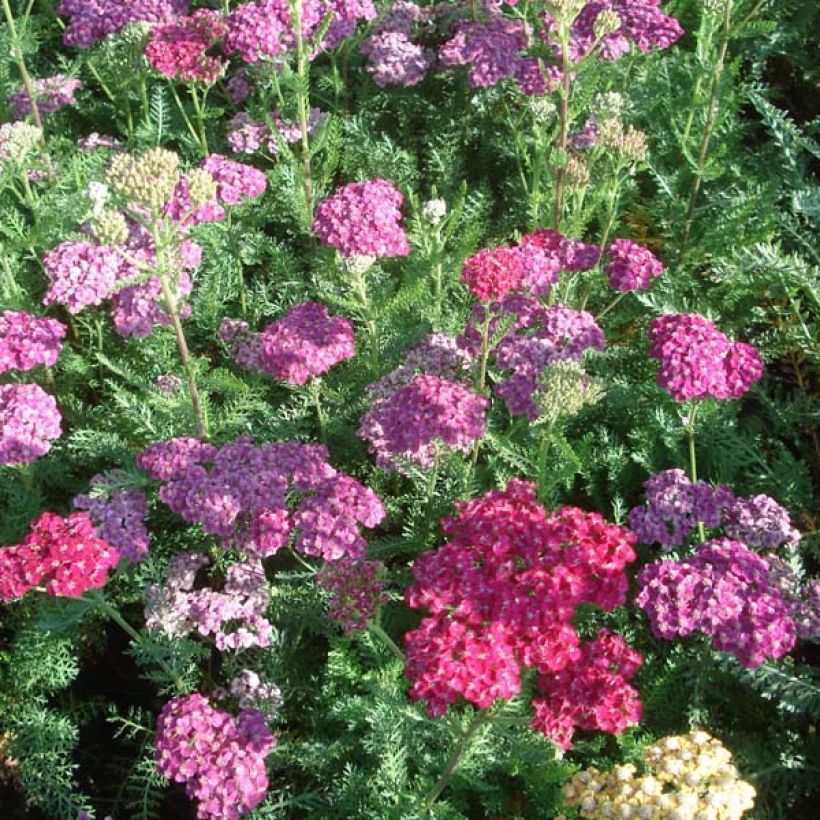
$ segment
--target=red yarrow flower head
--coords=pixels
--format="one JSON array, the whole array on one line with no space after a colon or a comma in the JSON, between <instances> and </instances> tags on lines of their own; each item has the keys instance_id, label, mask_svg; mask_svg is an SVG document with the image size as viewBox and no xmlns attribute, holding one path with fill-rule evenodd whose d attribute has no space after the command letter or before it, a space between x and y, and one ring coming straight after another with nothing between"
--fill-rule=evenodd
<instances>
[{"instance_id":1,"label":"red yarrow flower head","mask_svg":"<svg viewBox=\"0 0 820 820\"><path fill-rule=\"evenodd\" d=\"M348 184L339 188L335 194L318 205L313 225L313 231L324 244L334 247L342 257L367 256L381 258L409 255L410 249L405 232L400 223L403 195L390 181L379 178L362 182Z\"/></svg>"},{"instance_id":2,"label":"red yarrow flower head","mask_svg":"<svg viewBox=\"0 0 820 820\"><path fill-rule=\"evenodd\" d=\"M750 386L762 376L763 360L755 348L745 343L733 342L704 317L698 314L668 314L657 318L650 324L649 337L652 344L648 354L660 362L658 382L675 400L681 402L693 399L715 398L719 399L738 398L747 392Z\"/></svg>"},{"instance_id":3,"label":"red yarrow flower head","mask_svg":"<svg viewBox=\"0 0 820 820\"><path fill-rule=\"evenodd\" d=\"M76 513L64 518L46 511L33 523L29 535L18 545L0 549L0 600L6 601L22 596L33 587L42 586L49 595L64 597L79 597L88 589L100 588L106 583L109 571L117 565L119 558L117 550L97 536L90 518L86 513Z\"/></svg>"},{"instance_id":4,"label":"red yarrow flower head","mask_svg":"<svg viewBox=\"0 0 820 820\"><path fill-rule=\"evenodd\" d=\"M462 281L476 298L483 302L500 299L506 294L521 288L524 277L524 258L519 248L503 246L495 248L482 250L465 260L461 276Z\"/></svg>"}]
</instances>

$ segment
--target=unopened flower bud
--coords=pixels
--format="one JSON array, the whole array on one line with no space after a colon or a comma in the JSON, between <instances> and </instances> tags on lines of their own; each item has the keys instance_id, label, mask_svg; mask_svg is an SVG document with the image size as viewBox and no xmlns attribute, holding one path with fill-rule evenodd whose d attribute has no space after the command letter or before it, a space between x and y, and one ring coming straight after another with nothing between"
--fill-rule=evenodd
<instances>
[{"instance_id":1,"label":"unopened flower bud","mask_svg":"<svg viewBox=\"0 0 820 820\"><path fill-rule=\"evenodd\" d=\"M446 201L442 199L432 199L424 203L422 210L424 216L432 225L437 225L443 220L446 215L448 210Z\"/></svg>"},{"instance_id":2,"label":"unopened flower bud","mask_svg":"<svg viewBox=\"0 0 820 820\"><path fill-rule=\"evenodd\" d=\"M376 257L368 255L356 255L342 259L342 266L347 273L354 275L363 275L372 267L376 260Z\"/></svg>"},{"instance_id":3,"label":"unopened flower bud","mask_svg":"<svg viewBox=\"0 0 820 820\"><path fill-rule=\"evenodd\" d=\"M162 148L153 148L138 158L128 154L117 155L112 160L107 171L107 178L111 186L131 202L148 207L154 213L161 211L171 198L179 177L179 157L174 153Z\"/></svg>"},{"instance_id":4,"label":"unopened flower bud","mask_svg":"<svg viewBox=\"0 0 820 820\"><path fill-rule=\"evenodd\" d=\"M123 243L128 239L129 233L126 221L122 213L116 210L103 208L90 223L91 230L95 238L101 245L118 245Z\"/></svg>"},{"instance_id":5,"label":"unopened flower bud","mask_svg":"<svg viewBox=\"0 0 820 820\"><path fill-rule=\"evenodd\" d=\"M186 177L190 202L193 209L196 209L216 200L217 196L217 185L212 175L208 171L201 169L195 169L188 173Z\"/></svg>"},{"instance_id":6,"label":"unopened flower bud","mask_svg":"<svg viewBox=\"0 0 820 820\"><path fill-rule=\"evenodd\" d=\"M596 18L593 25L593 32L596 39L600 39L619 30L622 23L620 16L614 11L608 9L601 12Z\"/></svg>"}]
</instances>

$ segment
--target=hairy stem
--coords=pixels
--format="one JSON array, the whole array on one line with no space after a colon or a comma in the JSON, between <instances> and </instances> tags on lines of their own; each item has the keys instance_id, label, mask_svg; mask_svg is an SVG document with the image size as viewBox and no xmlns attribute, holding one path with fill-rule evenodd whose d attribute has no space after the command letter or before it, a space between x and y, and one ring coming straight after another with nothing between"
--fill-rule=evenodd
<instances>
[{"instance_id":1,"label":"hairy stem","mask_svg":"<svg viewBox=\"0 0 820 820\"><path fill-rule=\"evenodd\" d=\"M719 88L730 35L733 0L725 0L725 5L718 56L714 66L710 92L710 98L704 130L701 142L697 168L690 195L685 221L683 236L679 250L678 256L679 264L684 258L687 251L694 219L694 213L708 155L710 142L714 127L719 95Z\"/></svg>"}]
</instances>

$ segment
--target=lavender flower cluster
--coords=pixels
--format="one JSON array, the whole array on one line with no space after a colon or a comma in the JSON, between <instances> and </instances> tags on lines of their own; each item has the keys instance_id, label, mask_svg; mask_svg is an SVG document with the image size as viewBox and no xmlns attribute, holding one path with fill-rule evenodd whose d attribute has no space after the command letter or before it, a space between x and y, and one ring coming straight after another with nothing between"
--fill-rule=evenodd
<instances>
[{"instance_id":1,"label":"lavender flower cluster","mask_svg":"<svg viewBox=\"0 0 820 820\"><path fill-rule=\"evenodd\" d=\"M381 502L373 492L352 478L335 470L327 461L328 451L322 446L289 442L254 445L249 437L241 437L220 448L192 439L179 438L153 444L137 457L137 464L153 479L163 482L159 498L186 521L201 524L205 532L219 536L226 547L236 546L255 557L266 557L287 545L292 535L296 534L294 546L300 552L333 560L346 556L357 558L364 556L367 545L358 527L374 528L384 519L385 511ZM295 511L287 509L296 493Z\"/></svg>"},{"instance_id":2,"label":"lavender flower cluster","mask_svg":"<svg viewBox=\"0 0 820 820\"><path fill-rule=\"evenodd\" d=\"M790 651L796 642L797 630L789 603L772 581L769 562L739 542L724 537L703 543L694 555L679 561L659 560L644 567L638 577L641 589L634 602L647 613L653 635L668 640L700 632L711 637L714 648L733 654L745 667L754 668L769 658L778 658Z\"/></svg>"},{"instance_id":3,"label":"lavender flower cluster","mask_svg":"<svg viewBox=\"0 0 820 820\"><path fill-rule=\"evenodd\" d=\"M220 651L245 649L253 646L266 647L270 645L273 629L265 615L270 599L261 560L254 558L234 563L227 570L224 585L219 590L208 587L194 588L198 571L210 563L206 556L196 553L179 553L171 561L162 585L150 584L145 591L145 616L147 629L160 631L172 638L190 635L213 636L216 648Z\"/></svg>"},{"instance_id":4,"label":"lavender flower cluster","mask_svg":"<svg viewBox=\"0 0 820 820\"><path fill-rule=\"evenodd\" d=\"M96 475L91 479L89 493L76 496L73 501L75 508L87 511L99 536L117 550L121 556L135 563L144 559L148 553L149 543L148 532L144 522L148 512L147 500L143 492L133 488L124 489L120 487L128 477L123 470L111 470L107 472Z\"/></svg>"},{"instance_id":5,"label":"lavender flower cluster","mask_svg":"<svg viewBox=\"0 0 820 820\"><path fill-rule=\"evenodd\" d=\"M271 155L277 154L283 144L293 144L301 141L301 132L298 126L284 122L281 112L275 111L271 114L272 127L263 122L252 119L247 113L240 112L228 121L226 139L232 151L238 154L256 154L263 148ZM326 115L317 108L312 108L309 114L307 125L308 136L313 134Z\"/></svg>"},{"instance_id":6,"label":"lavender flower cluster","mask_svg":"<svg viewBox=\"0 0 820 820\"><path fill-rule=\"evenodd\" d=\"M158 719L155 741L155 756L158 769L162 775L178 783L184 783L188 796L197 801L197 817L201 820L235 820L255 807L265 798L268 786L265 758L276 745L276 738L267 727L263 715L254 709L242 709L237 716L214 708L202 694L174 697L165 704Z\"/></svg>"},{"instance_id":7,"label":"lavender flower cluster","mask_svg":"<svg viewBox=\"0 0 820 820\"><path fill-rule=\"evenodd\" d=\"M53 366L56 362L62 347L61 341L66 335L66 327L56 319L34 316L28 312L7 310L0 313L0 374L14 370L28 371L39 365Z\"/></svg>"},{"instance_id":8,"label":"lavender flower cluster","mask_svg":"<svg viewBox=\"0 0 820 820\"><path fill-rule=\"evenodd\" d=\"M34 95L39 113L43 116L50 115L65 106L75 104L75 94L82 86L82 81L63 75L59 74L46 78L35 80L33 84ZM12 116L14 120L22 120L32 114L31 100L26 89L22 88L7 98L7 102L12 108Z\"/></svg>"},{"instance_id":9,"label":"lavender flower cluster","mask_svg":"<svg viewBox=\"0 0 820 820\"><path fill-rule=\"evenodd\" d=\"M489 401L461 385L430 375L420 375L407 385L398 389L387 397L376 400L361 420L359 434L367 443L380 468L390 471L404 471L410 463L426 468L434 464L440 447L468 453L474 441L483 436L485 431L485 416Z\"/></svg>"},{"instance_id":10,"label":"lavender flower cluster","mask_svg":"<svg viewBox=\"0 0 820 820\"><path fill-rule=\"evenodd\" d=\"M246 323L225 319L220 327L220 337L230 344L232 354L241 366L258 370L277 379L296 385L303 385L312 377L321 375L337 364L355 356L355 339L353 327L349 320L341 316L330 317L326 306L312 301L292 307L285 316L268 326L259 334L250 333Z\"/></svg>"}]
</instances>

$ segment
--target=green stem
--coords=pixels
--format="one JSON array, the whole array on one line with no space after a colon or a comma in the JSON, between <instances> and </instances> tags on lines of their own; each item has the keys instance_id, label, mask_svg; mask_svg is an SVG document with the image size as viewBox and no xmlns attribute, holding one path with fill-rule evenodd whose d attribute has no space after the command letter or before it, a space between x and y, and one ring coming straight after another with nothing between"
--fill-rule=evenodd
<instances>
[{"instance_id":1,"label":"green stem","mask_svg":"<svg viewBox=\"0 0 820 820\"><path fill-rule=\"evenodd\" d=\"M569 56L569 33L568 26L562 23L560 27L562 62L562 75L560 91L558 148L560 153L560 166L556 168L554 211L554 226L556 230L560 230L563 206L564 174L568 143L570 80L571 68Z\"/></svg>"},{"instance_id":2,"label":"green stem","mask_svg":"<svg viewBox=\"0 0 820 820\"><path fill-rule=\"evenodd\" d=\"M177 90L173 83L170 83L169 86L171 90L172 96L183 119L194 141L202 147L200 136L190 119L180 98Z\"/></svg>"},{"instance_id":3,"label":"green stem","mask_svg":"<svg viewBox=\"0 0 820 820\"><path fill-rule=\"evenodd\" d=\"M204 112L208 89L204 90L201 102L195 86L191 85L189 89L195 112L200 145L203 155L207 157L210 153L204 123Z\"/></svg>"},{"instance_id":4,"label":"green stem","mask_svg":"<svg viewBox=\"0 0 820 820\"><path fill-rule=\"evenodd\" d=\"M441 457L439 443L434 441L434 461L432 469L430 473L427 490L427 501L425 515L426 526L429 528L432 522L432 513L434 505L435 493L438 477Z\"/></svg>"},{"instance_id":5,"label":"green stem","mask_svg":"<svg viewBox=\"0 0 820 820\"><path fill-rule=\"evenodd\" d=\"M694 426L696 418L698 406L696 401L693 401L686 425L688 444L690 468L690 475L692 483L696 484L698 480L695 439L695 431ZM705 530L703 522L699 521L697 525L699 538L701 542L706 540Z\"/></svg>"},{"instance_id":6,"label":"green stem","mask_svg":"<svg viewBox=\"0 0 820 820\"><path fill-rule=\"evenodd\" d=\"M371 621L368 626L370 633L380 639L387 647L395 657L403 663L405 662L405 656L401 649L378 623Z\"/></svg>"},{"instance_id":7,"label":"green stem","mask_svg":"<svg viewBox=\"0 0 820 820\"><path fill-rule=\"evenodd\" d=\"M733 6L733 0L725 0L725 5L720 44L717 59L714 66L706 121L700 147L697 169L690 194L685 221L684 231L678 255L679 264L684 260L691 235L697 198L701 186L709 149L710 142L714 127L719 95L719 86L723 71L731 30L731 18Z\"/></svg>"},{"instance_id":8,"label":"green stem","mask_svg":"<svg viewBox=\"0 0 820 820\"><path fill-rule=\"evenodd\" d=\"M368 332L370 344L370 356L371 360L370 364L373 371L377 370L379 365L379 349L378 326L376 321L372 315L372 305L368 295L365 274L357 271L351 277L354 291L359 300L364 322Z\"/></svg>"},{"instance_id":9,"label":"green stem","mask_svg":"<svg viewBox=\"0 0 820 820\"><path fill-rule=\"evenodd\" d=\"M145 75L143 71L139 71L139 76L140 80L139 85L141 103L143 111L143 121L147 127L150 127L151 122L149 101L148 98L146 80Z\"/></svg>"},{"instance_id":10,"label":"green stem","mask_svg":"<svg viewBox=\"0 0 820 820\"><path fill-rule=\"evenodd\" d=\"M626 295L628 291L623 291L617 296L595 317L596 322L598 321L610 312Z\"/></svg>"},{"instance_id":11,"label":"green stem","mask_svg":"<svg viewBox=\"0 0 820 820\"><path fill-rule=\"evenodd\" d=\"M492 719L489 710L481 710L473 719L459 741L448 762L443 773L433 788L425 797L422 804L421 815L429 814L432 806L450 782L453 776L463 761L469 749L472 739L481 728Z\"/></svg>"},{"instance_id":12,"label":"green stem","mask_svg":"<svg viewBox=\"0 0 820 820\"><path fill-rule=\"evenodd\" d=\"M324 444L326 441L325 427L326 421L324 412L321 403L321 380L317 377L310 379L309 388L311 398L316 411L317 421L320 441Z\"/></svg>"},{"instance_id":13,"label":"green stem","mask_svg":"<svg viewBox=\"0 0 820 820\"><path fill-rule=\"evenodd\" d=\"M539 499L544 502L546 493L546 460L552 436L552 424L547 424L543 430L539 441L537 457L537 483Z\"/></svg>"},{"instance_id":14,"label":"green stem","mask_svg":"<svg viewBox=\"0 0 820 820\"><path fill-rule=\"evenodd\" d=\"M301 557L295 550L291 548L290 551L291 554L298 563L312 574L316 574L317 569Z\"/></svg>"},{"instance_id":15,"label":"green stem","mask_svg":"<svg viewBox=\"0 0 820 820\"><path fill-rule=\"evenodd\" d=\"M481 348L479 370L476 383L476 391L482 394L485 392L487 369L489 354L489 330L492 318L490 308L490 302L483 304L484 316L481 327ZM473 469L476 467L480 450L481 442L482 438L477 438L474 444L472 453L471 462Z\"/></svg>"},{"instance_id":16,"label":"green stem","mask_svg":"<svg viewBox=\"0 0 820 820\"><path fill-rule=\"evenodd\" d=\"M14 58L19 74L30 103L32 118L35 124L41 131L41 143L45 147L45 138L41 116L37 102L35 88L27 69L14 18L8 0L0 0L9 30Z\"/></svg>"},{"instance_id":17,"label":"green stem","mask_svg":"<svg viewBox=\"0 0 820 820\"><path fill-rule=\"evenodd\" d=\"M313 220L314 191L313 186L308 128L309 108L309 62L303 38L302 26L303 10L303 0L290 0L290 10L293 23L296 42L297 96L297 111L301 137L304 194L309 230L312 226Z\"/></svg>"}]
</instances>

